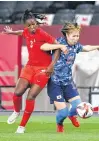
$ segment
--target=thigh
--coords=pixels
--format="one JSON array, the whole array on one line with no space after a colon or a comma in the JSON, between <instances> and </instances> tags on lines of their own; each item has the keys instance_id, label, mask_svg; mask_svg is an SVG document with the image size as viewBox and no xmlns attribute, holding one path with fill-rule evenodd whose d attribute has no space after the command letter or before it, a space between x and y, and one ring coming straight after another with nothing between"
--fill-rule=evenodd
<instances>
[{"instance_id":1,"label":"thigh","mask_svg":"<svg viewBox=\"0 0 99 141\"><path fill-rule=\"evenodd\" d=\"M35 74L32 79L32 83L35 84L39 85L41 88L44 88L48 82L49 78L49 76L45 73L45 69L43 68L38 68L35 73Z\"/></svg>"},{"instance_id":2,"label":"thigh","mask_svg":"<svg viewBox=\"0 0 99 141\"><path fill-rule=\"evenodd\" d=\"M20 78L19 78L16 85L15 91L16 95L21 95L25 92L28 87L29 89L29 83L26 79Z\"/></svg>"},{"instance_id":3,"label":"thigh","mask_svg":"<svg viewBox=\"0 0 99 141\"><path fill-rule=\"evenodd\" d=\"M79 95L78 91L77 90L76 86L73 81L71 84L65 86L64 89L64 97L67 102L68 100L73 98L75 97L78 97Z\"/></svg>"},{"instance_id":4,"label":"thigh","mask_svg":"<svg viewBox=\"0 0 99 141\"><path fill-rule=\"evenodd\" d=\"M61 86L59 85L54 84L56 83L52 83L54 82L50 79L47 86L47 91L48 95L50 98L50 103L52 104L55 102L53 101L61 102L65 102L65 100L63 96L63 92Z\"/></svg>"},{"instance_id":5,"label":"thigh","mask_svg":"<svg viewBox=\"0 0 99 141\"><path fill-rule=\"evenodd\" d=\"M40 93L42 89L39 85L35 84L33 84L30 89L27 96L27 99L31 99L29 100L34 99L35 99L39 93Z\"/></svg>"},{"instance_id":6,"label":"thigh","mask_svg":"<svg viewBox=\"0 0 99 141\"><path fill-rule=\"evenodd\" d=\"M27 65L21 70L20 78L26 79L31 85L31 81L34 75L35 75L35 71L33 66Z\"/></svg>"}]
</instances>

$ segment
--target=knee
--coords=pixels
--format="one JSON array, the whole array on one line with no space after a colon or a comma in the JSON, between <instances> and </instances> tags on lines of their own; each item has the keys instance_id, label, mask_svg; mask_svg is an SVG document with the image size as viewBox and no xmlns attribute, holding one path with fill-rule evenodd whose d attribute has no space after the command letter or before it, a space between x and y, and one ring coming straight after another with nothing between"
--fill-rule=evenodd
<instances>
[{"instance_id":1,"label":"knee","mask_svg":"<svg viewBox=\"0 0 99 141\"><path fill-rule=\"evenodd\" d=\"M16 86L15 91L16 92L14 92L16 96L22 96L26 90L28 88L25 86L18 86L20 85Z\"/></svg>"},{"instance_id":2,"label":"knee","mask_svg":"<svg viewBox=\"0 0 99 141\"><path fill-rule=\"evenodd\" d=\"M17 91L14 92L15 96L19 96L18 97L22 96L22 93Z\"/></svg>"},{"instance_id":3,"label":"knee","mask_svg":"<svg viewBox=\"0 0 99 141\"><path fill-rule=\"evenodd\" d=\"M63 109L57 111L56 119L57 123L61 123L68 115L68 108L67 107Z\"/></svg>"},{"instance_id":4,"label":"knee","mask_svg":"<svg viewBox=\"0 0 99 141\"><path fill-rule=\"evenodd\" d=\"M36 95L35 94L33 95L34 94L30 94L27 96L27 100L35 100L36 99Z\"/></svg>"},{"instance_id":5,"label":"knee","mask_svg":"<svg viewBox=\"0 0 99 141\"><path fill-rule=\"evenodd\" d=\"M24 89L20 89L16 88L14 93L15 93L16 96L22 96L24 94L25 90Z\"/></svg>"},{"instance_id":6,"label":"knee","mask_svg":"<svg viewBox=\"0 0 99 141\"><path fill-rule=\"evenodd\" d=\"M17 96L22 96L23 94L23 90L21 89L15 88L15 90L14 94Z\"/></svg>"}]
</instances>

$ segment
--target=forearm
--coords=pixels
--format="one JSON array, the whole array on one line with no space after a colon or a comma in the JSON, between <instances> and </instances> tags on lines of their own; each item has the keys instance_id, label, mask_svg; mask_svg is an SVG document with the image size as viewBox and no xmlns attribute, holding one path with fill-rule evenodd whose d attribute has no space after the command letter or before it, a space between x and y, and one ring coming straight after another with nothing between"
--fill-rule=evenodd
<instances>
[{"instance_id":1,"label":"forearm","mask_svg":"<svg viewBox=\"0 0 99 141\"><path fill-rule=\"evenodd\" d=\"M53 59L50 65L54 66L59 58L61 51L60 49L59 49L55 51Z\"/></svg>"},{"instance_id":2,"label":"forearm","mask_svg":"<svg viewBox=\"0 0 99 141\"><path fill-rule=\"evenodd\" d=\"M83 47L83 51L89 52L90 51L94 50L99 49L99 46L96 46L86 45Z\"/></svg>"},{"instance_id":3,"label":"forearm","mask_svg":"<svg viewBox=\"0 0 99 141\"><path fill-rule=\"evenodd\" d=\"M44 44L39 48L42 50L47 51L51 50L60 49L64 47L64 45L60 44L50 44L46 43Z\"/></svg>"},{"instance_id":4,"label":"forearm","mask_svg":"<svg viewBox=\"0 0 99 141\"><path fill-rule=\"evenodd\" d=\"M22 35L23 31L24 30L20 30L16 31L4 32L5 34L9 34L18 35Z\"/></svg>"}]
</instances>

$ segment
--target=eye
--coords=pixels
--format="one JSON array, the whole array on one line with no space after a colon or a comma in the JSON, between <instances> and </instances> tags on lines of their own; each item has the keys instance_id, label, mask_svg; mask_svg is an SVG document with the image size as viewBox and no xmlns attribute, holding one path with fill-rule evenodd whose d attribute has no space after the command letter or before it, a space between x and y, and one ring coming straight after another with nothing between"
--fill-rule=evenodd
<instances>
[{"instance_id":1,"label":"eye","mask_svg":"<svg viewBox=\"0 0 99 141\"><path fill-rule=\"evenodd\" d=\"M30 23L27 23L26 26L29 27L30 27Z\"/></svg>"},{"instance_id":2,"label":"eye","mask_svg":"<svg viewBox=\"0 0 99 141\"><path fill-rule=\"evenodd\" d=\"M30 24L34 26L37 24L35 23Z\"/></svg>"}]
</instances>

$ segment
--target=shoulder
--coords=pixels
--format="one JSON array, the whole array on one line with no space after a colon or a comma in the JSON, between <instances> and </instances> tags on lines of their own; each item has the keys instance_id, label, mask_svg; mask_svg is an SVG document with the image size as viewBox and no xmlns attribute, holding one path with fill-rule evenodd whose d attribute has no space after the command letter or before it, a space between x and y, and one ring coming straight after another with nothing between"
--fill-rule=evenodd
<instances>
[{"instance_id":1,"label":"shoulder","mask_svg":"<svg viewBox=\"0 0 99 141\"><path fill-rule=\"evenodd\" d=\"M42 28L38 28L36 32L40 34L45 34L46 33Z\"/></svg>"},{"instance_id":2,"label":"shoulder","mask_svg":"<svg viewBox=\"0 0 99 141\"><path fill-rule=\"evenodd\" d=\"M58 37L57 40L60 44L61 43L66 44L66 41L64 37Z\"/></svg>"},{"instance_id":3,"label":"shoulder","mask_svg":"<svg viewBox=\"0 0 99 141\"><path fill-rule=\"evenodd\" d=\"M27 35L26 34L28 33L28 29L26 28L23 29L23 34Z\"/></svg>"},{"instance_id":4,"label":"shoulder","mask_svg":"<svg viewBox=\"0 0 99 141\"><path fill-rule=\"evenodd\" d=\"M78 44L77 42L76 47L83 47L83 45L79 43Z\"/></svg>"},{"instance_id":5,"label":"shoulder","mask_svg":"<svg viewBox=\"0 0 99 141\"><path fill-rule=\"evenodd\" d=\"M23 32L28 32L28 30L29 29L25 28L24 27Z\"/></svg>"},{"instance_id":6,"label":"shoulder","mask_svg":"<svg viewBox=\"0 0 99 141\"><path fill-rule=\"evenodd\" d=\"M38 27L37 32L43 36L43 35L46 36L52 36L50 34L41 28L39 28Z\"/></svg>"},{"instance_id":7,"label":"shoulder","mask_svg":"<svg viewBox=\"0 0 99 141\"><path fill-rule=\"evenodd\" d=\"M26 38L26 37L28 33L28 29L26 28L24 28L23 31L22 36Z\"/></svg>"},{"instance_id":8,"label":"shoulder","mask_svg":"<svg viewBox=\"0 0 99 141\"><path fill-rule=\"evenodd\" d=\"M75 45L76 49L77 54L78 53L82 51L83 49L83 45L79 43L78 43Z\"/></svg>"}]
</instances>

